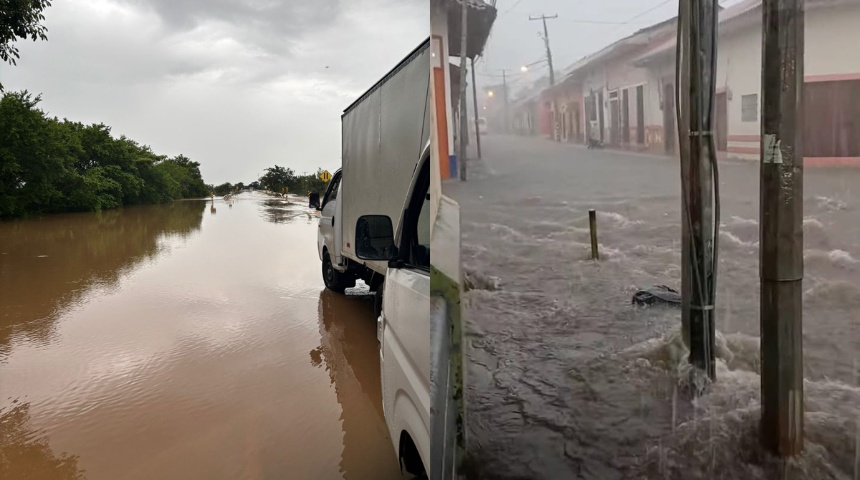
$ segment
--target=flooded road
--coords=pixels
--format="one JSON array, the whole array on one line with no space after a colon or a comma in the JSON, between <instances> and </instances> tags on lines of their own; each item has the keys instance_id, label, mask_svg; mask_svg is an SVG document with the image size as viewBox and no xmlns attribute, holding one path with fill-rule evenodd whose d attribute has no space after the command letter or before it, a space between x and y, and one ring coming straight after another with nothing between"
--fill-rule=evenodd
<instances>
[{"instance_id":1,"label":"flooded road","mask_svg":"<svg viewBox=\"0 0 860 480\"><path fill-rule=\"evenodd\" d=\"M247 192L229 203L189 201L88 214L55 215L33 220L0 223L0 478L86 479L400 479L398 464L383 420L375 323L371 299L336 295L324 290L316 247L317 215L302 205Z\"/></svg>"},{"instance_id":2,"label":"flooded road","mask_svg":"<svg viewBox=\"0 0 860 480\"><path fill-rule=\"evenodd\" d=\"M446 183L444 190L460 202L463 225L463 262L475 288L466 295L469 382L467 394L469 450L477 478L498 479L850 479L860 475L860 222L860 169L807 169L805 176L805 217L804 340L806 453L785 474L762 453L757 440L760 399L758 235L758 163L721 162L722 222L717 301L718 358L717 381L705 396L692 401L686 381L687 355L679 338L680 309L668 307L637 308L630 304L635 290L663 284L680 290L680 178L677 160L609 151L591 151L546 140L491 135L482 140L484 161L476 162L468 184ZM596 208L602 261L591 262L587 211Z\"/></svg>"}]
</instances>

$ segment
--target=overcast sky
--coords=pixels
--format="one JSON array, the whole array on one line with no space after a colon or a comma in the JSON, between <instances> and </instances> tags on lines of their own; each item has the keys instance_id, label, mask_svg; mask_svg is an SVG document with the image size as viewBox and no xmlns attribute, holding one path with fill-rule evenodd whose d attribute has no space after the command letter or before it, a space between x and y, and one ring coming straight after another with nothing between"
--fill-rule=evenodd
<instances>
[{"instance_id":1,"label":"overcast sky","mask_svg":"<svg viewBox=\"0 0 860 480\"><path fill-rule=\"evenodd\" d=\"M481 74L477 83L481 86L501 83L501 69L513 70L510 80L515 86L529 83L548 73L545 62L535 65L532 71L524 74L519 71L519 67L546 59L544 43L538 32L543 33L543 27L541 21L530 21L528 17L558 15L557 19L547 19L547 27L556 71L561 71L585 55L593 53L640 29L677 15L679 0L497 0L498 15L485 51L484 60L476 66L476 73ZM736 3L740 0L725 0L720 3L726 7Z\"/></svg>"},{"instance_id":2,"label":"overcast sky","mask_svg":"<svg viewBox=\"0 0 860 480\"><path fill-rule=\"evenodd\" d=\"M18 42L21 56L17 67L0 64L0 75L7 90L26 90L43 95L41 107L51 115L87 123L103 122L113 127L114 136L123 134L168 156L183 154L201 163L206 183L251 182L272 164L291 167L299 173L322 167L331 170L340 167L340 115L343 109L429 36L429 1L425 0L58 0L45 12L48 42Z\"/></svg>"}]
</instances>

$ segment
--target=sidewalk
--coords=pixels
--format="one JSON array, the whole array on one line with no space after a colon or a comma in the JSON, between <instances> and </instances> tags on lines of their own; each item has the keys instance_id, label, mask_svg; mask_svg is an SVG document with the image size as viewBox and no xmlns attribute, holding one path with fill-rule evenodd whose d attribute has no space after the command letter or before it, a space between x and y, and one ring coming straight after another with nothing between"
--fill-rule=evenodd
<instances>
[{"instance_id":1,"label":"sidewalk","mask_svg":"<svg viewBox=\"0 0 860 480\"><path fill-rule=\"evenodd\" d=\"M804 167L811 168L831 167L832 168L860 168L860 156L856 157L808 157L804 158ZM643 152L606 145L597 151L609 151L628 154L628 155L652 158L669 158L680 159L678 153L673 155L648 152ZM738 156L731 152L725 152L717 151L718 161L724 161L744 163L758 163L760 158L747 158ZM524 136L520 138L539 140L580 149L587 150L587 145L571 142L557 142L550 137L546 136Z\"/></svg>"}]
</instances>

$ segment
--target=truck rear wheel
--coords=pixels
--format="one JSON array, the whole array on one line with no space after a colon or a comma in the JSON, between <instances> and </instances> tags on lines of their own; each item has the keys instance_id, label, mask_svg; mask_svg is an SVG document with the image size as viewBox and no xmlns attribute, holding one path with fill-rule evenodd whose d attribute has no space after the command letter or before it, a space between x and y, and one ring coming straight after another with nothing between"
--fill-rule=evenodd
<instances>
[{"instance_id":1,"label":"truck rear wheel","mask_svg":"<svg viewBox=\"0 0 860 480\"><path fill-rule=\"evenodd\" d=\"M349 283L355 278L347 272L340 272L334 268L329 255L326 251L322 264L322 273L325 286L332 291L343 294L346 288L353 286Z\"/></svg>"}]
</instances>

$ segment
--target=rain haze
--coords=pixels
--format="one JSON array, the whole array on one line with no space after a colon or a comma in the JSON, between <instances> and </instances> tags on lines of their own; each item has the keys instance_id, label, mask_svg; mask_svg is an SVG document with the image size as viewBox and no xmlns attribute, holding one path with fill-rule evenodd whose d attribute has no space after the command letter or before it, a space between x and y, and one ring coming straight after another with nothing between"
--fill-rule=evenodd
<instances>
[{"instance_id":1,"label":"rain haze","mask_svg":"<svg viewBox=\"0 0 860 480\"><path fill-rule=\"evenodd\" d=\"M332 170L340 166L340 115L343 109L430 34L427 2L384 0L286 2L222 0L68 0L58 1L45 11L48 42L18 41L21 57L17 66L0 65L6 91L26 90L42 95L41 107L50 115L81 122L110 124L114 136L125 135L167 156L182 154L199 163L206 183L251 182L273 164L290 167L298 173L315 171L319 167Z\"/></svg>"},{"instance_id":2,"label":"rain haze","mask_svg":"<svg viewBox=\"0 0 860 480\"><path fill-rule=\"evenodd\" d=\"M613 0L598 2L583 0L502 0L496 3L498 15L482 59L476 66L479 87L500 83L501 70L506 69L508 74L513 73L511 83L511 94L515 98L517 90L548 74L544 44L540 36L543 32L542 22L528 19L543 15L559 17L554 19L548 19L547 23L555 70L561 73L570 65L585 56L595 53L615 41L625 37L640 29L678 15L678 0ZM521 66L537 63L526 73L520 72ZM720 3L725 7L737 3L741 0L728 0Z\"/></svg>"},{"instance_id":3,"label":"rain haze","mask_svg":"<svg viewBox=\"0 0 860 480\"><path fill-rule=\"evenodd\" d=\"M485 15L492 28L472 28L475 45L487 39L474 67L477 87L473 94L471 63L452 60L452 143L442 163L442 190L459 204L464 279L465 450L471 479L690 479L859 478L860 332L860 207L860 53L844 46L859 43L860 0L724 1L715 20L705 2L497 0L497 16ZM550 80L542 16L546 22L555 75ZM718 24L713 38L697 28L694 18ZM434 14L434 28L452 30L451 9L447 18ZM456 104L475 115L462 124ZM771 274L778 262L793 273ZM462 78L472 98L461 98Z\"/></svg>"}]
</instances>

